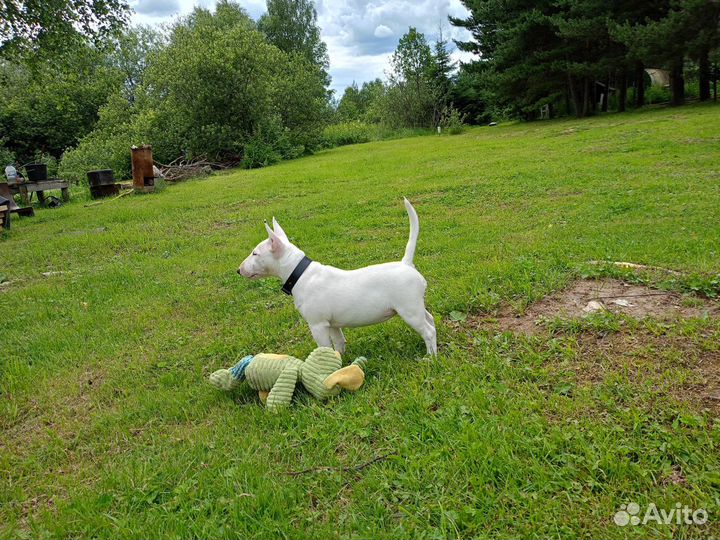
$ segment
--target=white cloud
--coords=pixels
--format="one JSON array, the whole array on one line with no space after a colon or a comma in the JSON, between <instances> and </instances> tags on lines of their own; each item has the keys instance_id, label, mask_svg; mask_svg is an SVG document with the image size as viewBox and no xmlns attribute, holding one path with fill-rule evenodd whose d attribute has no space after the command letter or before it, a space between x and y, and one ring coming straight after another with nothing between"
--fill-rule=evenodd
<instances>
[{"instance_id":1,"label":"white cloud","mask_svg":"<svg viewBox=\"0 0 720 540\"><path fill-rule=\"evenodd\" d=\"M394 33L392 29L385 25L380 24L376 27L374 31L374 36L378 38L386 38L392 36Z\"/></svg>"},{"instance_id":2,"label":"white cloud","mask_svg":"<svg viewBox=\"0 0 720 540\"><path fill-rule=\"evenodd\" d=\"M432 41L436 38L441 27L446 39L467 39L467 30L452 27L447 20L448 15L463 17L468 14L460 0L315 0L321 34L328 47L332 88L339 94L354 81L360 83L379 77L383 78L390 56L394 50L400 37L412 25ZM179 4L179 14L184 15L191 11L195 3L201 3L206 6L215 4L215 0L138 0L138 4L175 2ZM255 20L265 11L265 0L239 0L241 4ZM133 17L135 22L158 23L157 15L138 14ZM468 61L469 55L456 50L451 53L454 59ZM169 20L173 14L168 13L164 20Z\"/></svg>"}]
</instances>

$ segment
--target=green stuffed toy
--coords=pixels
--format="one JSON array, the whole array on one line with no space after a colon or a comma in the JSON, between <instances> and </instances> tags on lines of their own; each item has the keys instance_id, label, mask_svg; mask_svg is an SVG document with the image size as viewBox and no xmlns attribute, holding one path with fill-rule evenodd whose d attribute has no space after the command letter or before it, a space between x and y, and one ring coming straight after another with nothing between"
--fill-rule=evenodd
<instances>
[{"instance_id":1,"label":"green stuffed toy","mask_svg":"<svg viewBox=\"0 0 720 540\"><path fill-rule=\"evenodd\" d=\"M258 391L262 401L266 403L268 409L273 410L290 405L297 384L301 383L308 392L320 401L338 394L343 389L354 392L364 384L364 370L366 359L362 357L357 358L352 364L343 368L340 354L329 347L319 347L312 352L305 361L286 355L263 353L256 355L249 355L240 360L233 368L217 370L210 375L210 382L217 388L224 391L230 391L239 386L242 381L247 381L251 388Z\"/></svg>"}]
</instances>

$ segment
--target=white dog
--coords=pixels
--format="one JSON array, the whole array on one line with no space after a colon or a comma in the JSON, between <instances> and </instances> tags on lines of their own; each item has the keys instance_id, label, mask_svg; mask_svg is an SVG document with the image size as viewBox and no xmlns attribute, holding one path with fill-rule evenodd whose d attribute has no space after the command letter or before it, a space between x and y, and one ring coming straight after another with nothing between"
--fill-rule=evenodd
<instances>
[{"instance_id":1,"label":"white dog","mask_svg":"<svg viewBox=\"0 0 720 540\"><path fill-rule=\"evenodd\" d=\"M428 354L437 355L436 332L433 316L425 309L424 300L427 282L412 264L419 231L418 215L408 200L403 200L410 219L410 235L402 261L375 265L348 271L314 262L307 258L302 250L291 243L281 227L273 217L273 229L265 223L269 238L258 244L237 270L239 274L250 279L274 276L284 281L283 292L292 295L296 307L308 324L318 346L333 346L343 354L346 342L341 328L365 326L385 321L397 314L424 338Z\"/></svg>"}]
</instances>

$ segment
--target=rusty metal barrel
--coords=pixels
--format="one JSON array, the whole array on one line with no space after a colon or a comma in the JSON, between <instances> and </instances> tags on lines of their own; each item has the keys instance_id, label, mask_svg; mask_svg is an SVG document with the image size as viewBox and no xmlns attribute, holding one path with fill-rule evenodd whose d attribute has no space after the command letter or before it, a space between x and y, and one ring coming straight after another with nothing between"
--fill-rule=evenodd
<instances>
[{"instance_id":1,"label":"rusty metal barrel","mask_svg":"<svg viewBox=\"0 0 720 540\"><path fill-rule=\"evenodd\" d=\"M149 145L142 145L138 147L133 146L131 150L132 164L133 187L135 191L148 192L155 190L155 177L153 167L152 147Z\"/></svg>"}]
</instances>

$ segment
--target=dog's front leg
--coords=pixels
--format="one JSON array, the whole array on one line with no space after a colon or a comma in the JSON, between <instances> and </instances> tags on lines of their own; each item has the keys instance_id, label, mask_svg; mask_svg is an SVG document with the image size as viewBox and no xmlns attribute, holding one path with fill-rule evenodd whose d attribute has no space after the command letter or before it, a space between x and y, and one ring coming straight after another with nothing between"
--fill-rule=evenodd
<instances>
[{"instance_id":1,"label":"dog's front leg","mask_svg":"<svg viewBox=\"0 0 720 540\"><path fill-rule=\"evenodd\" d=\"M325 322L326 323L318 323L310 325L310 329L313 337L319 347L332 347L329 323Z\"/></svg>"},{"instance_id":2,"label":"dog's front leg","mask_svg":"<svg viewBox=\"0 0 720 540\"><path fill-rule=\"evenodd\" d=\"M331 338L334 346L335 350L341 354L341 355L345 353L345 347L346 341L343 333L341 328L333 327L329 328Z\"/></svg>"}]
</instances>

